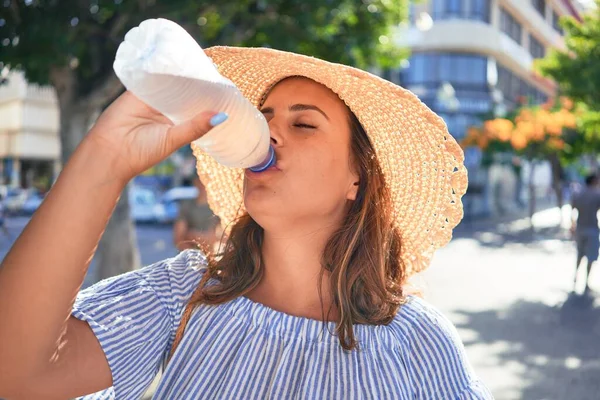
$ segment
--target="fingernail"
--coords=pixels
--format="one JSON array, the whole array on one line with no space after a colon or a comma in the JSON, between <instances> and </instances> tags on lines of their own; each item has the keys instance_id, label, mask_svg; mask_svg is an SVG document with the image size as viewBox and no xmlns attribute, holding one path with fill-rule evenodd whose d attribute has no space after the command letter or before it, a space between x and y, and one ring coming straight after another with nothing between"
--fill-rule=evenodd
<instances>
[{"instance_id":1,"label":"fingernail","mask_svg":"<svg viewBox=\"0 0 600 400\"><path fill-rule=\"evenodd\" d=\"M228 119L228 114L224 112L219 112L211 118L209 122L212 127L214 127L222 123Z\"/></svg>"}]
</instances>

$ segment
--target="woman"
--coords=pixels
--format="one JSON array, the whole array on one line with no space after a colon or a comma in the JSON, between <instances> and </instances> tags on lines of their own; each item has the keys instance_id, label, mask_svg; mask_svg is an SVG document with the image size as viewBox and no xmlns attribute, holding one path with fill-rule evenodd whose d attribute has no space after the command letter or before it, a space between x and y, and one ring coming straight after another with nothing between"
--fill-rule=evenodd
<instances>
[{"instance_id":1,"label":"woman","mask_svg":"<svg viewBox=\"0 0 600 400\"><path fill-rule=\"evenodd\" d=\"M209 203L229 233L222 256L208 261L203 253L191 250L147 268L103 281L76 296L99 238L125 183L181 146L205 134L213 125L227 123L224 113L204 113L181 126L172 126L168 120L126 93L105 111L65 168L53 190L4 261L0 279L0 396L19 398L67 398L107 389L88 398L138 399L162 367L163 375L154 397L160 399L205 398L261 398L488 399L492 396L472 372L454 327L429 304L405 292L406 278L426 267L435 248L446 244L463 213L460 198L467 188L462 153L442 121L409 92L365 72L303 56L267 49L220 48L206 51L224 75L232 80L267 117L278 166L260 174L223 168L195 147L199 173L207 189Z\"/></svg>"}]
</instances>

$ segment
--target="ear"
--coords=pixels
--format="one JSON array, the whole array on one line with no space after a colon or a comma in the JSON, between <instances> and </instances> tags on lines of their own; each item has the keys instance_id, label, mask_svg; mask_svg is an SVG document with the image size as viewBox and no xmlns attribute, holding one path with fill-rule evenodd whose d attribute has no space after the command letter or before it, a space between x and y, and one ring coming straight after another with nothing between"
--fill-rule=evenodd
<instances>
[{"instance_id":1,"label":"ear","mask_svg":"<svg viewBox=\"0 0 600 400\"><path fill-rule=\"evenodd\" d=\"M356 200L356 198L359 186L359 182L358 181L353 183L349 190L347 197L348 200L352 200L352 201Z\"/></svg>"},{"instance_id":2,"label":"ear","mask_svg":"<svg viewBox=\"0 0 600 400\"><path fill-rule=\"evenodd\" d=\"M354 174L352 174L351 181L348 187L347 194L347 200L351 200L352 201L356 200L357 194L359 187L359 183L358 176Z\"/></svg>"}]
</instances>

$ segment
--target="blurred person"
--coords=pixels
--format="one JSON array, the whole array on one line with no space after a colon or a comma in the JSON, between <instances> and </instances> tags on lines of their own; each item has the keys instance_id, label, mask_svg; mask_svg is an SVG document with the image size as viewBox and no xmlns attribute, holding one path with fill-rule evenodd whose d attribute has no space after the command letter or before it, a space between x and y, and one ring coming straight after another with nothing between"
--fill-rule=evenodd
<instances>
[{"instance_id":1,"label":"blurred person","mask_svg":"<svg viewBox=\"0 0 600 400\"><path fill-rule=\"evenodd\" d=\"M0 228L3 232L6 237L10 238L10 234L7 227L6 222L7 215L6 208L4 204L5 195L1 194L0 195Z\"/></svg>"},{"instance_id":2,"label":"blurred person","mask_svg":"<svg viewBox=\"0 0 600 400\"><path fill-rule=\"evenodd\" d=\"M600 245L600 229L598 225L598 221L597 214L600 209L600 179L597 174L586 177L585 182L585 187L579 192L574 194L571 203L573 210L577 210L578 214L577 219L572 218L571 231L575 239L577 250L577 257L574 281L574 291L577 281L577 273L584 257L587 259L587 266L585 292L586 293L590 290L588 282L592 267L598 258Z\"/></svg>"},{"instance_id":3,"label":"blurred person","mask_svg":"<svg viewBox=\"0 0 600 400\"><path fill-rule=\"evenodd\" d=\"M97 392L83 399L139 399L161 369L162 374L154 399L236 398L247 399L448 399L481 400L494 398L472 369L454 325L433 306L409 291L409 278L427 267L435 250L447 243L462 217L461 198L468 186L463 153L443 122L411 92L364 71L296 54L268 49L216 47L205 51L224 76L231 80L266 117L278 163L262 173L227 168L199 150L197 169L223 226L232 227L220 257L189 249L175 257L98 283L77 295L101 235L126 183L188 142L193 142L217 125L226 126L228 116L216 109L177 126L127 91L106 109L69 161L49 195L2 263L0 278L0 398L70 398Z\"/></svg>"},{"instance_id":4,"label":"blurred person","mask_svg":"<svg viewBox=\"0 0 600 400\"><path fill-rule=\"evenodd\" d=\"M199 177L195 176L191 181L184 182L186 186L193 185L198 191L198 195L196 199L184 199L179 202L179 213L173 228L173 233L174 243L178 250L198 248L197 242L203 243L210 246L214 245L218 238L218 219L213 213L208 205L206 191Z\"/></svg>"}]
</instances>

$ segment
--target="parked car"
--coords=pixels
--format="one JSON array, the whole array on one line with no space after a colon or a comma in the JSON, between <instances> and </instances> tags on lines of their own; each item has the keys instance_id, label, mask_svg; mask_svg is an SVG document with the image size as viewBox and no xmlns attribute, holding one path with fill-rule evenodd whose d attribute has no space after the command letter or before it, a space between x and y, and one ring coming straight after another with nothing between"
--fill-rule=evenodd
<instances>
[{"instance_id":1,"label":"parked car","mask_svg":"<svg viewBox=\"0 0 600 400\"><path fill-rule=\"evenodd\" d=\"M163 207L158 203L156 196L152 190L140 187L134 186L129 189L129 203L131 215L134 222L139 223L156 223L161 219L164 213Z\"/></svg>"},{"instance_id":2,"label":"parked car","mask_svg":"<svg viewBox=\"0 0 600 400\"><path fill-rule=\"evenodd\" d=\"M186 199L194 199L198 197L198 188L191 186L182 186L180 187L175 187L166 191L161 197L161 201L178 201Z\"/></svg>"},{"instance_id":3,"label":"parked car","mask_svg":"<svg viewBox=\"0 0 600 400\"><path fill-rule=\"evenodd\" d=\"M26 199L22 205L19 213L25 215L33 215L37 210L42 203L45 198L40 193L36 191L32 191Z\"/></svg>"},{"instance_id":4,"label":"parked car","mask_svg":"<svg viewBox=\"0 0 600 400\"><path fill-rule=\"evenodd\" d=\"M23 206L29 195L28 191L24 189L18 188L11 188L7 190L6 196L3 200L4 205L7 215L16 215L21 213Z\"/></svg>"},{"instance_id":5,"label":"parked car","mask_svg":"<svg viewBox=\"0 0 600 400\"><path fill-rule=\"evenodd\" d=\"M198 194L198 189L194 187L176 187L166 191L160 198L159 204L162 206L161 215L156 217L159 223L168 224L172 223L176 220L179 213L179 202L182 200L191 200L197 198Z\"/></svg>"}]
</instances>

